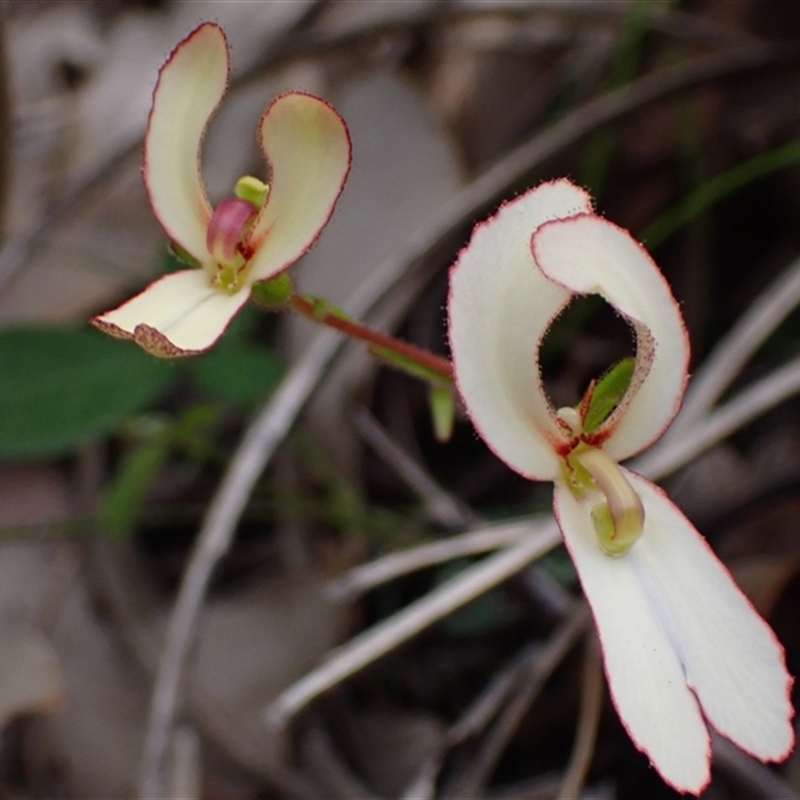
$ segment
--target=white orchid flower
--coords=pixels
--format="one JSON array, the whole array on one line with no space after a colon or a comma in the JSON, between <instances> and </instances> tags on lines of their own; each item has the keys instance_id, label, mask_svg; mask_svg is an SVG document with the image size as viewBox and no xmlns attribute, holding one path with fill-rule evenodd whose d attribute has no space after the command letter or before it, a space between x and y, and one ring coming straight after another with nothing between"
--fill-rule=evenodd
<instances>
[{"instance_id":1,"label":"white orchid flower","mask_svg":"<svg viewBox=\"0 0 800 800\"><path fill-rule=\"evenodd\" d=\"M169 274L120 307L92 320L96 326L113 335L133 340L157 356L177 356L201 352L213 345L249 298L253 283L275 277L301 257L312 245L330 217L349 171L351 159L350 136L341 117L323 100L299 92L282 95L270 105L259 124L259 141L270 168L269 187L247 176L237 184L237 195L211 208L200 174L200 152L205 130L228 85L230 66L229 51L224 33L216 24L204 23L179 44L159 73L145 141L143 173L152 208L174 245L198 267Z\"/></svg>"},{"instance_id":2,"label":"white orchid flower","mask_svg":"<svg viewBox=\"0 0 800 800\"><path fill-rule=\"evenodd\" d=\"M565 180L541 185L503 206L493 217L478 226L451 271L449 305L450 340L456 383L476 429L499 458L528 479L554 481L554 512L597 625L611 697L630 736L668 783L679 791L699 794L710 780L710 740L707 723L748 753L764 761L782 761L794 746L790 685L782 647L702 537L660 489L617 463L646 448L663 433L680 406L688 376L689 344L680 311L662 275L645 250L628 233L593 213L589 195ZM542 386L538 350L552 322L575 295L598 294L629 322L636 335L636 356L628 389L608 417L588 423L589 405L555 410Z\"/></svg>"}]
</instances>

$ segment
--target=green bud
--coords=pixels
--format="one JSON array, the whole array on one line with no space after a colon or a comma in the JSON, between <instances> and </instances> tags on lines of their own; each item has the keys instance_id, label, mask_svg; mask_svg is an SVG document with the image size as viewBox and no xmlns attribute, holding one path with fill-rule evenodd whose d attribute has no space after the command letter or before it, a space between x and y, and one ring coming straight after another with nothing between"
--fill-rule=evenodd
<instances>
[{"instance_id":1,"label":"green bud","mask_svg":"<svg viewBox=\"0 0 800 800\"><path fill-rule=\"evenodd\" d=\"M286 305L293 293L293 284L288 272L284 272L268 280L254 283L251 288L253 299L259 304L269 309L274 309Z\"/></svg>"}]
</instances>

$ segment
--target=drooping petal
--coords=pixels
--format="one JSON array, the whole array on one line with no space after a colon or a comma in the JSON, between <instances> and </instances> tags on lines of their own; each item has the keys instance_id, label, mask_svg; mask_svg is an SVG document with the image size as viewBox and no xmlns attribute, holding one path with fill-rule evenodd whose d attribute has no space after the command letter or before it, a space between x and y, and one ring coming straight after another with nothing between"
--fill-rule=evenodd
<instances>
[{"instance_id":1,"label":"drooping petal","mask_svg":"<svg viewBox=\"0 0 800 800\"><path fill-rule=\"evenodd\" d=\"M746 751L764 761L780 761L788 755L794 744L790 695L792 680L786 669L783 649L771 629L758 614L704 539L662 491L645 479L626 470L626 475L644 503L646 514L645 534L630 552L634 566L684 665L687 680L699 699L704 715L717 731Z\"/></svg>"},{"instance_id":2,"label":"drooping petal","mask_svg":"<svg viewBox=\"0 0 800 800\"><path fill-rule=\"evenodd\" d=\"M650 596L642 581L633 556L640 548L651 546L652 533L649 515L645 519L645 534L625 555L616 558L605 554L598 544L587 503L579 503L562 481L555 486L554 508L566 545L578 572L585 595L592 611L600 638L608 684L620 717L633 742L648 756L665 781L679 791L699 794L709 781L710 739L695 697L687 686L682 664L667 630L652 608Z\"/></svg>"},{"instance_id":3,"label":"drooping petal","mask_svg":"<svg viewBox=\"0 0 800 800\"><path fill-rule=\"evenodd\" d=\"M200 151L207 124L223 96L227 86L229 74L229 56L226 38L221 28L211 23L203 23L177 46L160 72L154 95L145 142L143 174L153 210L170 238L203 264L210 267L213 262L206 249L206 230L212 212L203 184L200 169Z\"/></svg>"},{"instance_id":4,"label":"drooping petal","mask_svg":"<svg viewBox=\"0 0 800 800\"><path fill-rule=\"evenodd\" d=\"M152 284L143 292L116 309L105 313L91 320L94 325L111 335L136 341L142 347L157 356L168 357L197 354L211 347L223 333L232 319L249 298L249 290L230 295L212 286L208 276L203 270L193 269L169 274Z\"/></svg>"},{"instance_id":5,"label":"drooping petal","mask_svg":"<svg viewBox=\"0 0 800 800\"><path fill-rule=\"evenodd\" d=\"M542 337L571 295L567 290L544 277L533 260L529 244L533 232L545 222L590 212L592 203L585 192L564 180L543 184L501 207L493 217L477 225L467 246L461 252L450 273L449 316L449 337L457 384L472 421L490 448L515 470L530 478L550 480L560 473L560 461L553 448L565 437L556 424L539 375L538 352Z\"/></svg>"},{"instance_id":6,"label":"drooping petal","mask_svg":"<svg viewBox=\"0 0 800 800\"><path fill-rule=\"evenodd\" d=\"M248 281L265 280L279 273L301 257L312 245L329 219L346 180L351 161L351 143L345 123L332 107L319 98L300 93L290 93L279 97L270 105L261 121L260 134L262 148L270 166L270 189L266 205L256 219L248 239L248 244L253 253L248 264Z\"/></svg>"},{"instance_id":7,"label":"drooping petal","mask_svg":"<svg viewBox=\"0 0 800 800\"><path fill-rule=\"evenodd\" d=\"M699 792L705 782L699 759L706 760L707 744L687 697L699 700L704 717L723 735L761 760L782 760L794 744L790 695L792 680L787 671L783 651L768 625L762 620L700 534L657 486L627 470L623 471L645 506L645 525L642 537L625 555L615 558L605 555L598 547L586 503L579 503L562 483L556 487L555 510L568 548L576 566L600 634L610 688L621 717L635 743L648 754L663 777L679 790ZM679 677L674 676L676 664L681 670Z\"/></svg>"},{"instance_id":8,"label":"drooping petal","mask_svg":"<svg viewBox=\"0 0 800 800\"><path fill-rule=\"evenodd\" d=\"M603 446L604 451L615 460L622 460L642 450L658 438L678 411L688 377L689 343L679 308L665 280L645 249L632 238L628 232L595 215L587 215L543 225L531 240L534 257L545 275L575 293L600 295L630 321L637 333L637 369L631 386L618 410L604 425L612 432Z\"/></svg>"}]
</instances>

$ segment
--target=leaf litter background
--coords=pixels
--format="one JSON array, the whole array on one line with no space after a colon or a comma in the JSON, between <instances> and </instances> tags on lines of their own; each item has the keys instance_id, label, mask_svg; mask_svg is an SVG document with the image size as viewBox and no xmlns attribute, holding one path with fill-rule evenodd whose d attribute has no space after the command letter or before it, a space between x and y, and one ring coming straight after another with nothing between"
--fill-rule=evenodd
<instances>
[{"instance_id":1,"label":"leaf litter background","mask_svg":"<svg viewBox=\"0 0 800 800\"><path fill-rule=\"evenodd\" d=\"M425 617L438 591L470 581L485 551L529 541L549 506L549 490L521 480L490 455L462 416L448 445L434 442L424 387L375 365L357 345L335 350L308 322L248 312L211 353L194 360L166 364L86 329L85 319L125 298L171 265L141 185L138 152L157 70L176 42L206 18L224 25L233 50L233 86L205 141L204 172L213 200L224 198L238 175L264 170L255 147L254 128L270 97L292 88L328 97L346 119L353 135L354 169L334 219L295 274L299 286L443 354L446 271L473 224L504 199L551 176L567 175L593 190L600 211L641 237L667 275L690 326L695 373L756 300L767 320L721 351L744 362L716 384L723 403L765 380L767 400L747 418L694 447L666 480L671 494L704 533L779 633L795 673L799 666L800 440L797 370L800 231L800 7L792 0L634 0L263 2L8 2L4 5L0 159L3 247L0 251L0 722L0 792L7 797L132 797L161 782L164 796L191 798L629 798L673 796L629 742L605 693L597 651L568 559L559 549L417 635L361 671L356 647L324 661L331 648L356 636L371 647L373 628L410 604ZM576 402L588 381L631 350L627 328L598 304L586 300L565 314L546 340L546 385L557 403ZM771 769L716 741L710 798L793 797L800 793L800 758ZM189 563L202 578L182 631L196 633L182 649L168 620ZM345 663L321 695L285 692L316 665ZM149 712L159 664L168 702L160 724ZM164 641L188 666L165 679ZM760 294L785 272L788 277L765 306ZM191 551L198 534L218 549ZM238 478L244 462L255 485Z\"/></svg>"}]
</instances>

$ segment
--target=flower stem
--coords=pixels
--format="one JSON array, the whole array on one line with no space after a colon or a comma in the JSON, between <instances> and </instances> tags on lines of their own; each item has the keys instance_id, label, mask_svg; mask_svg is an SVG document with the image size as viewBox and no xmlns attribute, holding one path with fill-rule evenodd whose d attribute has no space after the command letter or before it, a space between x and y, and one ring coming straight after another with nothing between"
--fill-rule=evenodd
<instances>
[{"instance_id":1,"label":"flower stem","mask_svg":"<svg viewBox=\"0 0 800 800\"><path fill-rule=\"evenodd\" d=\"M449 382L453 380L453 369L449 360L396 338L369 328L349 318L322 302L318 302L296 293L291 296L288 304L291 309L314 321L331 327L350 337L369 343L374 347L392 352L404 359L411 361L432 372Z\"/></svg>"}]
</instances>

